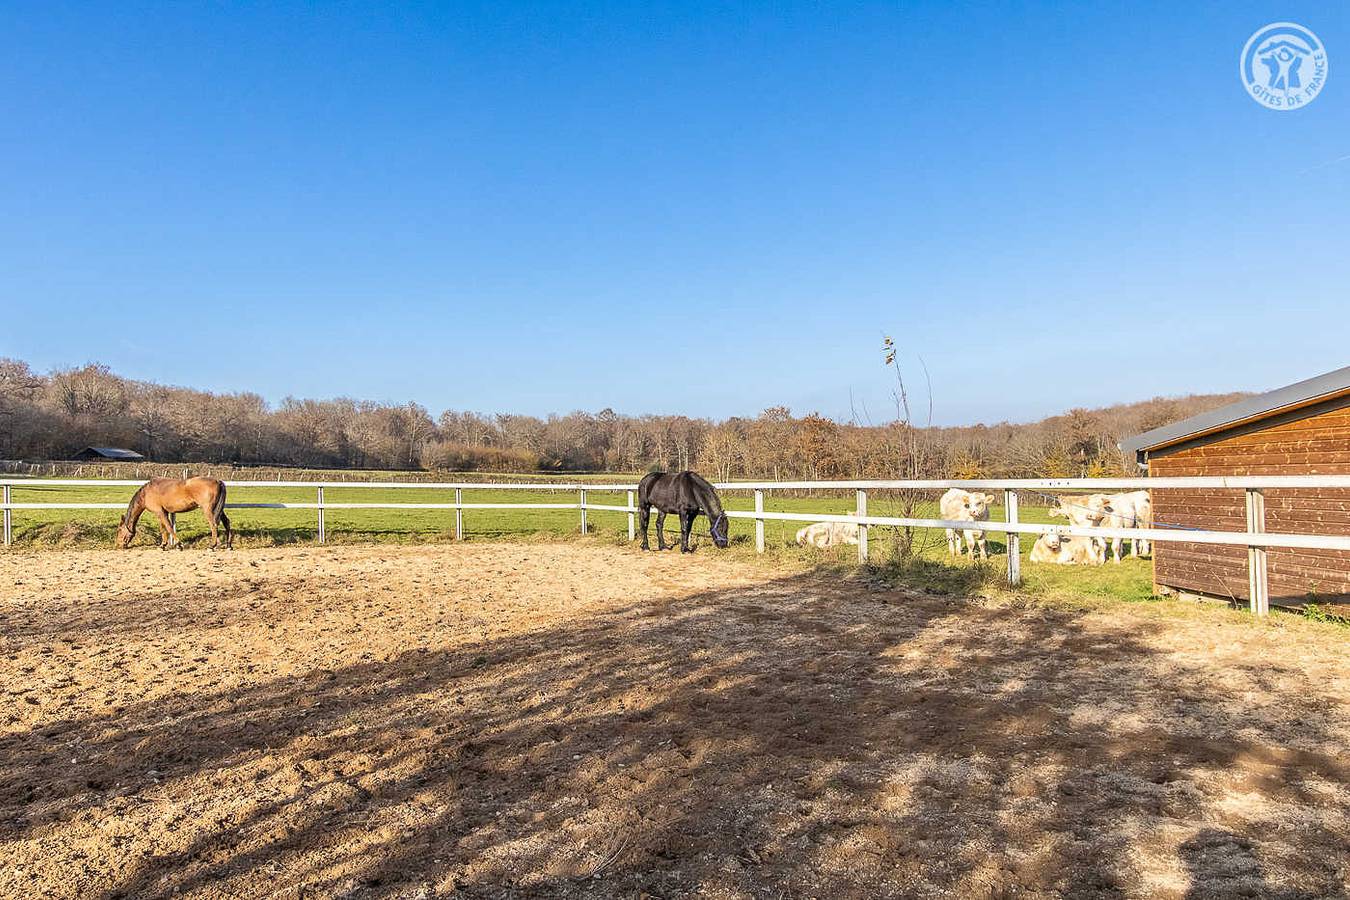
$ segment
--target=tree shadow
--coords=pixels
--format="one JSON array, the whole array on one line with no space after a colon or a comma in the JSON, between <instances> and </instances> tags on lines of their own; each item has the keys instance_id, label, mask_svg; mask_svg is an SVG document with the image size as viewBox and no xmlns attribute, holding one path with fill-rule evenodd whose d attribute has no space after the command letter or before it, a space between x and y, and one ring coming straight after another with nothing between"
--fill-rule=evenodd
<instances>
[{"instance_id":1,"label":"tree shadow","mask_svg":"<svg viewBox=\"0 0 1350 900\"><path fill-rule=\"evenodd\" d=\"M1222 829L1206 828L1181 845L1179 854L1185 864L1190 883L1185 900L1212 900L1238 896L1275 897L1274 889L1266 882L1262 868L1251 841Z\"/></svg>"},{"instance_id":2,"label":"tree shadow","mask_svg":"<svg viewBox=\"0 0 1350 900\"><path fill-rule=\"evenodd\" d=\"M1340 870L1326 861L1345 843L1322 785L1350 780L1344 762L1316 749L1274 749L1296 721L1304 748L1331 740L1327 698L1311 691L1279 707L1252 709L1231 694L1190 690L1196 666L1149 645L1157 623L1111 622L1077 611L1042 608L1012 611L946 599L908 597L808 575L597 611L509 636L422 648L238 687L191 691L131 705L114 717L75 718L0 739L0 842L31 842L72 872L84 866L103 895L131 897L175 892L246 896L287 884L317 896L458 893L468 896L673 896L694 891L758 897L1048 893L1097 896L1146 893L1136 845L1150 827L1180 822L1199 833L1176 851L1195 877L1212 860L1216 772L1245 771L1261 795L1308 809L1298 846L1281 848L1280 866L1330 893ZM145 620L131 603L110 617L99 637L199 627L191 618ZM120 843L62 840L108 818L123 822ZM1264 660L1266 678L1292 674L1277 661Z\"/></svg>"}]
</instances>

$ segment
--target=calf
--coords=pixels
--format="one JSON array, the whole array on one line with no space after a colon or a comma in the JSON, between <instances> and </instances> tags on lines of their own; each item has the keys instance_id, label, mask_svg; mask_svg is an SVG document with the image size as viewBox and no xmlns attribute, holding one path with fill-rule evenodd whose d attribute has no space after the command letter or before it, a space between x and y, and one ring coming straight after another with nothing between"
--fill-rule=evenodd
<instances>
[{"instance_id":1,"label":"calf","mask_svg":"<svg viewBox=\"0 0 1350 900\"><path fill-rule=\"evenodd\" d=\"M1030 561L1036 563L1050 563L1064 565L1102 565L1105 561L1104 548L1099 543L1088 537L1053 534L1042 534L1033 545L1030 555Z\"/></svg>"},{"instance_id":2,"label":"calf","mask_svg":"<svg viewBox=\"0 0 1350 900\"><path fill-rule=\"evenodd\" d=\"M1083 527L1100 527L1107 514L1106 510L1110 497L1105 494L1098 493L1089 495L1063 495L1056 497L1057 506L1049 510L1049 515L1068 518L1072 525Z\"/></svg>"},{"instance_id":3,"label":"calf","mask_svg":"<svg viewBox=\"0 0 1350 900\"><path fill-rule=\"evenodd\" d=\"M988 521L989 509L995 499L994 495L978 492L970 492L952 487L940 499L940 518L950 521ZM946 532L950 556L962 555L964 551L961 544L962 536L973 559L978 548L984 558L988 558L987 544L983 530L963 529L959 532L949 527Z\"/></svg>"},{"instance_id":4,"label":"calf","mask_svg":"<svg viewBox=\"0 0 1350 900\"><path fill-rule=\"evenodd\" d=\"M814 546L822 549L843 544L859 544L859 526L853 523L841 522L820 522L800 528L796 534L796 543L801 546ZM857 510L849 511L848 515L857 516Z\"/></svg>"},{"instance_id":5,"label":"calf","mask_svg":"<svg viewBox=\"0 0 1350 900\"><path fill-rule=\"evenodd\" d=\"M1058 505L1049 510L1049 516L1067 518L1072 525L1082 527L1101 527L1107 515L1108 495L1099 493L1088 495L1063 495L1056 497ZM1096 537L1087 539L1099 546L1103 556L1105 551L1105 540Z\"/></svg>"}]
</instances>

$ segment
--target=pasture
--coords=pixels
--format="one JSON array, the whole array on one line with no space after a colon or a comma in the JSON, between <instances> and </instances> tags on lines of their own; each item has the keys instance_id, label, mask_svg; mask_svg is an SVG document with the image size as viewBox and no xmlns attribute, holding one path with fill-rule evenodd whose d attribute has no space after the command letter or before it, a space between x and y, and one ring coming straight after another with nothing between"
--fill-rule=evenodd
<instances>
[{"instance_id":1,"label":"pasture","mask_svg":"<svg viewBox=\"0 0 1350 900\"><path fill-rule=\"evenodd\" d=\"M890 588L864 573L823 572L772 554L756 567L736 553L645 554L601 540L533 543L474 541L458 544L246 547L233 553L18 549L0 560L0 896L385 897L725 897L1047 896L1158 897L1341 895L1350 879L1350 681L1343 629L1284 615L1268 618L1171 602L977 600Z\"/></svg>"},{"instance_id":2,"label":"pasture","mask_svg":"<svg viewBox=\"0 0 1350 900\"><path fill-rule=\"evenodd\" d=\"M987 566L948 560L943 532L920 528L915 541L919 562L898 571L886 564L894 557L895 529L874 526L871 530L872 560L895 577L921 587L965 594L998 592L1005 538L992 532L987 536L993 560ZM1128 559L1118 566L1087 568L1034 565L1026 560L1034 540L1026 536L1020 543L1024 593L1070 595L1145 600L1153 593L1148 561ZM453 540L454 510L375 510L327 510L326 537L327 543L439 543ZM21 548L110 548L120 513L112 510L22 510L14 513L15 544ZM574 510L465 510L465 540L547 542L579 534L579 513ZM314 510L230 509L238 547L265 547L317 542L317 519ZM840 547L825 551L797 547L792 538L804 522L765 521L768 563L772 565L801 561L842 571L856 562L856 547ZM15 487L14 502L125 502L133 491L126 487ZM453 501L453 492L431 489L363 489L332 487L325 490L326 502L441 503ZM770 491L765 504L766 511L846 513L856 505L853 492L817 492L805 497ZM576 493L521 490L465 490L465 502L508 503L576 502ZM315 492L306 488L235 488L229 490L229 502L314 502ZM592 510L587 519L595 540L626 545L626 514ZM205 546L210 536L199 511L179 516L178 531L190 551ZM731 521L732 553L747 561L754 560L752 521ZM1025 493L1019 510L1022 521L1044 523L1065 521L1050 519L1043 494ZM868 509L874 515L898 515L902 510L894 491L874 491ZM728 510L752 511L752 495L744 491L725 491L720 495ZM149 516L141 524L134 551L153 547L158 538L157 527ZM589 503L624 505L623 492L588 492ZM938 518L937 491L930 501L919 503L915 515ZM695 530L705 553L716 552L707 538L707 521L700 517ZM629 475L594 476L598 484L629 481ZM678 538L678 520L667 519L667 539ZM1003 506L995 505L990 518L1003 519Z\"/></svg>"}]
</instances>

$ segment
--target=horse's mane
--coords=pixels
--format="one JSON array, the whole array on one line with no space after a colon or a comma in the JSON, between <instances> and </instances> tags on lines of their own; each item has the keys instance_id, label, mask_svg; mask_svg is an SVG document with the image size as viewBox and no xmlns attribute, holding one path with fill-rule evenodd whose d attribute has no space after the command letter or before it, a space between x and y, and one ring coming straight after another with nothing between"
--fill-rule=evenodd
<instances>
[{"instance_id":1,"label":"horse's mane","mask_svg":"<svg viewBox=\"0 0 1350 900\"><path fill-rule=\"evenodd\" d=\"M149 481L138 489L132 496L122 519L124 523L128 521L133 512L138 506L143 506L143 496L149 485Z\"/></svg>"},{"instance_id":2,"label":"horse's mane","mask_svg":"<svg viewBox=\"0 0 1350 900\"><path fill-rule=\"evenodd\" d=\"M693 485L700 504L710 519L715 519L723 515L724 511L714 487L706 479L694 472L690 472L690 480Z\"/></svg>"}]
</instances>

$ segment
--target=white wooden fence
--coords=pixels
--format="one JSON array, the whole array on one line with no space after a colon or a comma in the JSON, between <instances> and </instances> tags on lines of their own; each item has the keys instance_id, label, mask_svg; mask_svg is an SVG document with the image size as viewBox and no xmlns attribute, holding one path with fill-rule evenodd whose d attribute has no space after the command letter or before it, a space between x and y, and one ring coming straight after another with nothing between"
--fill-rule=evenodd
<instances>
[{"instance_id":1,"label":"white wooden fence","mask_svg":"<svg viewBox=\"0 0 1350 900\"><path fill-rule=\"evenodd\" d=\"M868 562L868 526L967 529L971 522L924 518L868 515L868 491L941 491L950 488L1003 492L1005 520L979 522L979 529L1008 534L1007 575L1009 585L1020 585L1020 535L1053 533L1110 539L1115 538L1241 546L1247 547L1251 610L1261 616L1270 610L1265 551L1273 547L1350 551L1350 536L1271 533L1265 531L1263 491L1278 489L1350 489L1350 475L1088 479L908 480L757 482L726 482L715 485L722 492L754 492L754 511L727 511L727 517L754 520L756 551L765 551L764 521L839 522L859 525L858 560ZM464 510L522 509L579 510L581 532L588 531L587 511L597 510L627 513L629 540L636 538L636 484L562 483L465 483L273 481L229 481L230 488L313 489L316 499L311 503L227 503L227 508L307 509L316 510L318 542L326 541L326 509L426 509L455 511L455 538L464 538ZM1019 522L1017 491L1050 492L1114 492L1139 489L1194 490L1235 489L1246 492L1247 530L1236 532L1167 528L1109 528ZM12 511L55 509L125 509L125 503L12 502L12 489L47 487L85 488L118 486L139 487L140 480L1 479L4 545L10 546L12 538ZM776 490L855 491L858 515L765 511L765 493ZM324 489L434 490L453 491L454 502L362 503L325 502ZM577 503L464 503L464 492L480 490L577 493ZM588 502L589 492L621 492L626 492L625 506Z\"/></svg>"},{"instance_id":2,"label":"white wooden fence","mask_svg":"<svg viewBox=\"0 0 1350 900\"><path fill-rule=\"evenodd\" d=\"M587 531L587 509L629 511L629 538L635 537L635 485L542 483L358 482L298 481L229 481L227 488L310 489L315 491L315 502L227 502L226 509L307 509L316 511L318 542L326 542L326 510L346 509L454 510L456 539L463 539L463 510L518 509L556 510L580 510L581 530ZM145 481L136 480L34 479L0 479L0 508L3 512L4 546L12 544L12 510L101 509L124 510L128 503L12 502L12 489L51 487L82 488L117 487L140 487ZM372 489L453 491L454 502L360 503L325 501L325 488L351 490ZM543 492L576 492L580 497L578 503L464 503L463 494L465 490L495 490ZM627 492L627 504L622 506L587 503L587 491Z\"/></svg>"}]
</instances>

